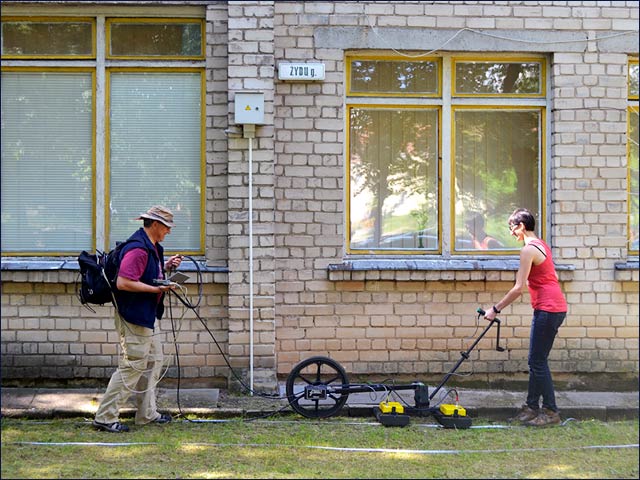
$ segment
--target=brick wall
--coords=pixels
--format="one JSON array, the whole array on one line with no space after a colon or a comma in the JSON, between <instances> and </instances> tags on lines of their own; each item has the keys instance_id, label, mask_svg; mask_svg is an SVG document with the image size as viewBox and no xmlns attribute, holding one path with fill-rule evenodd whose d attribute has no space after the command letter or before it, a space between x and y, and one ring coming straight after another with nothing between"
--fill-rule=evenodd
<instances>
[{"instance_id":1,"label":"brick wall","mask_svg":"<svg viewBox=\"0 0 640 480\"><path fill-rule=\"evenodd\" d=\"M229 122L235 126L229 137L228 159L229 288L229 351L231 363L244 378L245 384L261 389L275 385L275 337L274 230L274 127L273 123L274 73L273 39L274 35L273 2L230 2L228 6L228 78ZM263 92L265 124L257 128L255 138L248 139L242 126L235 124L235 96L237 92ZM249 166L251 162L252 168L252 236L253 258L250 260L249 241ZM253 330L253 353L249 336ZM250 288L251 275L253 273L253 292ZM253 318L250 314L253 301Z\"/></svg>"},{"instance_id":2,"label":"brick wall","mask_svg":"<svg viewBox=\"0 0 640 480\"><path fill-rule=\"evenodd\" d=\"M16 384L21 385L40 382L91 385L109 378L120 357L118 337L114 327L113 306L95 306L95 313L82 306L77 297L75 281L77 274L69 272L31 272L27 275L12 274L13 281L2 281L2 385ZM177 379L175 358L176 344L180 355L181 377L191 384L224 385L228 370L218 348L205 329L203 322L215 337L222 349L226 354L228 337L227 284L217 284L205 276L209 282L203 286L203 298L199 312L202 321L179 303L172 303L171 311L167 308L165 318L160 322L159 331L164 345L165 361L170 367L165 377ZM196 285L188 285L188 293L197 294Z\"/></svg>"},{"instance_id":3,"label":"brick wall","mask_svg":"<svg viewBox=\"0 0 640 480\"><path fill-rule=\"evenodd\" d=\"M313 355L329 355L354 374L435 374L449 371L477 329L475 308L496 303L515 281L515 272L363 272L327 273L327 265L342 261L344 250L344 49L417 49L411 39L415 26L447 33L438 38L441 44L462 28L484 29L509 38L526 29L570 35L575 32L591 39L629 30L637 32L638 4L613 3L595 7L593 2L495 2L304 2L276 2L276 64L280 61L320 61L326 64L326 81L315 83L276 83L276 103L277 291L276 304L278 373L284 377L298 361ZM609 44L610 40L540 46L529 44L492 46L491 38L483 39L488 51L507 47L512 51L548 53L551 72L551 144L548 165L550 182L549 229L556 263L575 266L573 272L561 272L562 285L571 308L551 356L552 368L560 377L575 378L590 372L638 372L638 271L617 271L614 264L626 260L626 68L628 56L638 49ZM482 341L472 366L475 373L523 378L526 366L531 310L527 293L504 312L503 338L509 352L494 352L495 336ZM483 51L481 46L460 40L449 43L446 51ZM343 28L342 46L326 41L332 29ZM440 45L423 45L424 52Z\"/></svg>"},{"instance_id":4,"label":"brick wall","mask_svg":"<svg viewBox=\"0 0 640 480\"><path fill-rule=\"evenodd\" d=\"M391 52L395 50L429 51L447 45L443 53L522 52L547 54L549 74L548 232L556 262L574 269L560 272L570 311L551 355L553 373L575 386L588 377L638 377L638 269L619 269L615 265L631 261L626 250L626 67L629 55L638 55L638 2L317 2L231 1L203 5L206 16L206 260L210 266L229 266L229 276L206 275L205 295L200 312L245 380L249 369L248 141L234 119L235 94L242 90L265 92L265 125L257 128L253 141L254 255L254 361L257 386L274 386L276 375L282 380L297 362L313 355L327 355L341 363L349 374L429 376L448 371L479 330L475 309L496 303L515 281L513 269L406 271L330 271L328 266L341 263L345 256L345 164L344 55L347 50ZM2 382L40 378L67 379L107 379L117 362L117 340L109 307L90 314L74 298L75 273L2 271ZM490 333L471 359L476 378L524 378L531 311L526 294L503 312L502 342L509 352L495 352L495 333ZM180 330L181 375L195 381L230 376L216 347L198 321L188 316ZM284 82L276 79L280 61L324 62L327 76L322 82ZM170 325L163 321L164 335L170 335Z\"/></svg>"}]
</instances>

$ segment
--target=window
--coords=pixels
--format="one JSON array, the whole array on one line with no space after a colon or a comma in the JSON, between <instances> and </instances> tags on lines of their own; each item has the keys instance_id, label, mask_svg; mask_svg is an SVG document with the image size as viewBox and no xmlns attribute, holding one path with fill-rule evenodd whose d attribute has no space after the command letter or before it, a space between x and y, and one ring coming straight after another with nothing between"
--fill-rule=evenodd
<instances>
[{"instance_id":1,"label":"window","mask_svg":"<svg viewBox=\"0 0 640 480\"><path fill-rule=\"evenodd\" d=\"M439 77L440 63L437 59L418 62L414 61L403 61L391 58L385 59L354 59L349 63L350 73L349 79L350 91L354 94L362 96L388 95L411 96L438 96L440 92L439 87Z\"/></svg>"},{"instance_id":2,"label":"window","mask_svg":"<svg viewBox=\"0 0 640 480\"><path fill-rule=\"evenodd\" d=\"M628 147L628 190L629 194L628 199L628 229L629 253L638 255L639 251L639 219L640 215L639 198L639 176L640 174L638 156L638 144L639 140L638 125L639 114L638 105L639 83L638 76L639 70L637 58L630 60L628 72L628 96L629 100L628 115L628 139L627 143Z\"/></svg>"},{"instance_id":3,"label":"window","mask_svg":"<svg viewBox=\"0 0 640 480\"><path fill-rule=\"evenodd\" d=\"M69 18L47 19L9 18L2 21L2 58L95 58L95 21L91 19Z\"/></svg>"},{"instance_id":4,"label":"window","mask_svg":"<svg viewBox=\"0 0 640 480\"><path fill-rule=\"evenodd\" d=\"M93 246L93 181L94 159L93 131L94 99L94 75L92 71L52 69L17 70L7 69L2 72L2 250L10 252L26 252L80 250Z\"/></svg>"},{"instance_id":5,"label":"window","mask_svg":"<svg viewBox=\"0 0 640 480\"><path fill-rule=\"evenodd\" d=\"M348 166L347 252L351 254L424 254L428 255L483 254L514 254L519 247L507 229L507 219L516 207L527 207L538 216L538 234L544 231L544 175L546 104L545 59L541 57L500 59L444 56L436 58L371 57L356 54L347 56Z\"/></svg>"},{"instance_id":6,"label":"window","mask_svg":"<svg viewBox=\"0 0 640 480\"><path fill-rule=\"evenodd\" d=\"M107 23L107 58L118 58L122 59L133 58L163 58L200 59L204 57L203 30L203 23L199 20L164 19L160 20L142 19L109 19Z\"/></svg>"},{"instance_id":7,"label":"window","mask_svg":"<svg viewBox=\"0 0 640 480\"><path fill-rule=\"evenodd\" d=\"M351 247L355 249L422 249L434 251L438 249L439 226L438 217L438 158L437 137L439 113L437 109L427 109L369 106L353 106L349 109L351 130L350 141Z\"/></svg>"},{"instance_id":8,"label":"window","mask_svg":"<svg viewBox=\"0 0 640 480\"><path fill-rule=\"evenodd\" d=\"M541 60L504 62L468 60L456 59L454 73L454 95L458 96L467 95L479 95L483 96L494 95L501 95L544 96L542 78L543 64Z\"/></svg>"},{"instance_id":9,"label":"window","mask_svg":"<svg viewBox=\"0 0 640 480\"><path fill-rule=\"evenodd\" d=\"M116 241L126 237L140 223L132 220L138 213L146 210L150 195L158 195L158 202L167 205L174 211L177 228L165 239L166 245L180 245L181 250L200 251L201 199L201 152L202 148L201 113L202 74L198 71L168 71L128 69L113 69L108 72L108 82L110 94L110 113L108 120L109 142L107 146L108 150L110 177L110 207L113 212L130 212L126 215L112 215L109 244L114 246ZM131 210L131 205L136 205L138 212Z\"/></svg>"},{"instance_id":10,"label":"window","mask_svg":"<svg viewBox=\"0 0 640 480\"><path fill-rule=\"evenodd\" d=\"M2 255L43 256L76 254L83 249L114 247L116 242L127 238L140 224L135 218L153 204L163 204L173 209L177 226L164 242L167 249L195 254L204 252L203 214L204 210L204 22L200 19L110 19L102 17L87 19L55 18L51 19L6 18L2 21L2 54L12 59L2 64ZM96 38L104 38L107 45L96 47ZM48 60L57 58L54 68Z\"/></svg>"},{"instance_id":11,"label":"window","mask_svg":"<svg viewBox=\"0 0 640 480\"><path fill-rule=\"evenodd\" d=\"M532 109L483 107L453 107L453 151L454 211L455 251L515 249L518 245L505 227L508 217L519 204L536 211L539 204L540 131L543 120L541 107Z\"/></svg>"}]
</instances>

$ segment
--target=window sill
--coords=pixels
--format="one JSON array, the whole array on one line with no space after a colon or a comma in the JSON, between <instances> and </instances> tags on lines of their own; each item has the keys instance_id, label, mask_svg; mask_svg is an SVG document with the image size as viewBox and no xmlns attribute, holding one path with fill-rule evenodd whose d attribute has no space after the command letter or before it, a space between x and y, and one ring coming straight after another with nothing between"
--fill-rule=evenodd
<instances>
[{"instance_id":1,"label":"window sill","mask_svg":"<svg viewBox=\"0 0 640 480\"><path fill-rule=\"evenodd\" d=\"M334 281L354 281L377 280L404 281L514 281L519 265L518 259L424 259L352 259L328 266L329 280ZM572 281L575 265L564 264L555 266L561 281Z\"/></svg>"},{"instance_id":2,"label":"window sill","mask_svg":"<svg viewBox=\"0 0 640 480\"><path fill-rule=\"evenodd\" d=\"M625 262L619 262L615 264L615 279L618 281L629 281L638 282L640 278L640 268L639 259L629 260Z\"/></svg>"},{"instance_id":3,"label":"window sill","mask_svg":"<svg viewBox=\"0 0 640 480\"><path fill-rule=\"evenodd\" d=\"M32 259L2 258L0 265L0 270L2 274L2 281L17 282L73 283L77 281L79 272L79 266L76 259ZM228 283L228 267L222 267L206 266L202 261L198 265L203 275L203 282L210 283ZM197 273L197 267L191 262L185 261L178 271L189 273ZM186 283L194 283L198 280L193 276Z\"/></svg>"}]
</instances>

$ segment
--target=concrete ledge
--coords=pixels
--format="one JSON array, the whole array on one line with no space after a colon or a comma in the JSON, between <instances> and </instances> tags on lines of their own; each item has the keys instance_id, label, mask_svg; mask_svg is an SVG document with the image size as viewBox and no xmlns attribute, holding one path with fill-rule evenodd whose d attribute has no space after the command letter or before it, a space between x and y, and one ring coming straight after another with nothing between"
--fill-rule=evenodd
<instances>
[{"instance_id":1,"label":"concrete ledge","mask_svg":"<svg viewBox=\"0 0 640 480\"><path fill-rule=\"evenodd\" d=\"M177 405L178 390L160 388L158 392L158 409L176 415L192 414L200 417L219 418L258 418L279 412L289 415L295 415L285 399L227 395L220 395L219 389L180 389L180 409ZM44 389L2 388L2 416L14 418L51 418L94 417L103 390L94 389ZM556 396L562 419L613 421L639 418L638 392L589 392L559 391ZM498 390L457 389L460 404L466 408L470 417L485 421L505 421L516 413L526 397L526 392L517 392ZM374 395L367 393L350 395L345 406L338 412L338 416L374 418L373 409L387 396L383 391ZM396 392L407 405L414 405L412 391ZM121 410L121 418L132 418L136 411L130 404ZM447 399L444 393L436 395L437 399L432 401L432 406Z\"/></svg>"},{"instance_id":2,"label":"concrete ledge","mask_svg":"<svg viewBox=\"0 0 640 480\"><path fill-rule=\"evenodd\" d=\"M404 281L514 281L516 273L519 267L519 260L511 258L491 259L426 259L366 258L346 259L340 263L328 265L329 281L374 281L381 280ZM576 267L570 264L555 264L561 281L571 281Z\"/></svg>"},{"instance_id":3,"label":"concrete ledge","mask_svg":"<svg viewBox=\"0 0 640 480\"><path fill-rule=\"evenodd\" d=\"M3 282L20 282L25 283L29 282L60 283L74 283L79 281L79 268L77 259L49 259L4 257L0 263L0 268ZM203 261L198 262L198 267L189 261L185 261L178 270L182 272L191 274L187 284L196 284L198 268L202 274L203 283L228 283L228 267L207 266Z\"/></svg>"},{"instance_id":4,"label":"concrete ledge","mask_svg":"<svg viewBox=\"0 0 640 480\"><path fill-rule=\"evenodd\" d=\"M638 260L631 260L624 262L619 262L614 265L615 270L614 275L615 280L620 281L627 281L638 282L640 279L640 268Z\"/></svg>"}]
</instances>

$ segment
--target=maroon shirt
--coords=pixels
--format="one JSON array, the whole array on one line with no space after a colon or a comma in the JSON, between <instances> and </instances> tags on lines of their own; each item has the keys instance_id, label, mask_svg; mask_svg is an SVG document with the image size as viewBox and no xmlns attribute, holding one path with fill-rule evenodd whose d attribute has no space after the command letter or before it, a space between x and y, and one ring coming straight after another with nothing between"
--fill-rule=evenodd
<instances>
[{"instance_id":1,"label":"maroon shirt","mask_svg":"<svg viewBox=\"0 0 640 480\"><path fill-rule=\"evenodd\" d=\"M120 265L118 276L134 281L139 281L144 272L147 264L148 252L146 249L138 248L133 248L125 253ZM159 265L159 270L156 278L163 278L162 267ZM159 301L163 293L158 293L158 301Z\"/></svg>"}]
</instances>

